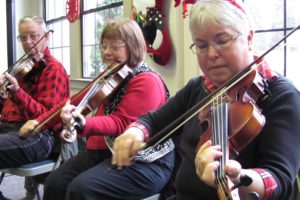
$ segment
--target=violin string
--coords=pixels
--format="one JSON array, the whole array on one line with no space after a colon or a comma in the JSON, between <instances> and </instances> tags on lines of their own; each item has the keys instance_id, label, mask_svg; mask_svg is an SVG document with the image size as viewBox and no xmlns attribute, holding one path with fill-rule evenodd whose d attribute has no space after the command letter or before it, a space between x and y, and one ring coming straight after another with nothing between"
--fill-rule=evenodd
<instances>
[{"instance_id":1,"label":"violin string","mask_svg":"<svg viewBox=\"0 0 300 200\"><path fill-rule=\"evenodd\" d=\"M102 85L104 84L108 77L109 77L122 67L125 64L121 63L114 63L102 74L104 75L100 77L98 81L96 81L86 94L82 99L73 112L81 113L84 110L85 106L89 106L88 104L88 103L95 94L100 91ZM75 119L76 118L72 116L68 124L65 126L64 127L69 130L70 134L75 136L77 133L75 126L78 125L78 124ZM92 110L91 106L90 108L90 110Z\"/></svg>"},{"instance_id":2,"label":"violin string","mask_svg":"<svg viewBox=\"0 0 300 200\"><path fill-rule=\"evenodd\" d=\"M218 143L217 128L218 127L217 124L218 119L216 118L218 117L217 112L217 105L218 103L216 98L212 103L211 110L211 117L210 115L211 121L211 128L212 136L211 141L212 139L212 144L215 145ZM224 196L224 192L222 188L222 182L220 178L220 167L216 170L215 174L216 184L218 189L221 193L220 195Z\"/></svg>"},{"instance_id":3,"label":"violin string","mask_svg":"<svg viewBox=\"0 0 300 200\"><path fill-rule=\"evenodd\" d=\"M84 97L78 105L73 112L81 113L83 111L84 107L88 105L88 103L93 96L98 92L100 88L100 84L102 84L105 80L104 78L100 78L99 82L95 82L95 84L91 87L89 91ZM64 128L69 130L70 135L75 136L77 135L77 132L75 126L79 126L77 121L76 121L74 116L72 116L69 122Z\"/></svg>"},{"instance_id":4,"label":"violin string","mask_svg":"<svg viewBox=\"0 0 300 200\"><path fill-rule=\"evenodd\" d=\"M224 199L227 199L228 193L228 191L226 186L226 182L224 170L226 158L226 152L227 138L228 130L226 129L227 125L227 115L226 117L227 110L226 112L227 107L227 103L226 101L224 102L223 96L220 96L220 97L216 99L214 107L215 112L214 113L216 119L215 130L217 131L212 133L214 134L217 139L215 145L217 144L221 146L221 151L223 152L223 156L219 159L220 165L217 171L219 181L218 182L222 195Z\"/></svg>"},{"instance_id":5,"label":"violin string","mask_svg":"<svg viewBox=\"0 0 300 200\"><path fill-rule=\"evenodd\" d=\"M102 83L104 79L104 78L101 77L99 80L100 81L95 82L84 97L82 99L73 112L76 112L81 113L86 105L88 104L88 102L93 95L98 91L99 91L99 82ZM77 132L75 126L79 124L76 121L74 116L72 116L68 124L65 124L64 128L67 132L68 138L70 138L70 136L76 137L77 136ZM62 132L64 131L63 129Z\"/></svg>"},{"instance_id":6,"label":"violin string","mask_svg":"<svg viewBox=\"0 0 300 200\"><path fill-rule=\"evenodd\" d=\"M221 151L223 152L223 156L217 159L219 161L220 165L216 171L215 174L216 180L216 184L219 192L217 193L223 197L222 199L231 199L231 194L230 194L226 176L224 171L226 160L228 157L228 148L227 144L228 132L228 103L223 94L222 96L221 96L218 97L220 98L215 98L212 103L211 110L211 121L212 141L213 145L220 145L221 147Z\"/></svg>"},{"instance_id":7,"label":"violin string","mask_svg":"<svg viewBox=\"0 0 300 200\"><path fill-rule=\"evenodd\" d=\"M225 165L227 161L229 156L229 152L228 151L229 149L228 144L229 126L229 114L228 116L229 108L229 102L226 101L226 99L224 103L222 102L223 107L222 111L223 111L222 115L224 119L222 125L223 125L222 142L223 146L222 147L222 151L224 156L222 159L222 175L224 186L225 193L226 199L228 199L227 197L232 195L229 193L228 183L225 171ZM224 100L223 98L222 96L222 100Z\"/></svg>"},{"instance_id":8,"label":"violin string","mask_svg":"<svg viewBox=\"0 0 300 200\"><path fill-rule=\"evenodd\" d=\"M213 115L212 118L214 119L212 123L214 128L212 131L213 145L221 144L220 143L220 117L221 119L220 112L220 105L219 98L217 98L213 101L212 106L213 111L212 114ZM221 165L220 165L216 171L216 178L218 186L221 191L222 196L224 196L224 191L222 181L222 176ZM219 163L221 164L221 162L222 158L218 158Z\"/></svg>"},{"instance_id":9,"label":"violin string","mask_svg":"<svg viewBox=\"0 0 300 200\"><path fill-rule=\"evenodd\" d=\"M71 104L74 101L79 97L85 92L90 89L90 87L98 81L105 75L106 75L108 70L110 70L111 67L114 68L118 65L120 65L125 64L120 62L115 62L109 66L101 73L92 81L85 87L80 91L71 97ZM58 109L48 117L42 122L37 125L31 132L36 132L40 131L41 128L53 118L53 117L58 115L61 111L64 105L67 100L65 100L65 101L59 109Z\"/></svg>"},{"instance_id":10,"label":"violin string","mask_svg":"<svg viewBox=\"0 0 300 200\"><path fill-rule=\"evenodd\" d=\"M99 87L100 87L98 82L94 82L96 83L91 87L89 91L83 98L76 108L75 111L75 112L79 112L82 111L83 108L94 94L98 91L99 91ZM102 79L101 77L100 81Z\"/></svg>"}]
</instances>

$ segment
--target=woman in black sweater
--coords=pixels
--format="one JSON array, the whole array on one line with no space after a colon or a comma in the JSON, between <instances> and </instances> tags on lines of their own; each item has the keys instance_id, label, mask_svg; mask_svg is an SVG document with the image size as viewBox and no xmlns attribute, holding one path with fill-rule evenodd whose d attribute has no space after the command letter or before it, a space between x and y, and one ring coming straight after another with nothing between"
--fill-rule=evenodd
<instances>
[{"instance_id":1,"label":"woman in black sweater","mask_svg":"<svg viewBox=\"0 0 300 200\"><path fill-rule=\"evenodd\" d=\"M204 123L203 112L187 121L181 128L176 131L181 136L180 145L183 154L183 158L176 178L177 198L185 200L202 199L206 200L221 199L231 199L224 194L224 198L218 197L217 191L220 187L217 171L223 168L226 179L225 183L238 186L243 185L232 191L230 187L221 191L228 191L232 196L235 192L240 199L246 199L251 195L258 199L295 200L297 194L296 177L300 167L299 147L300 143L300 93L292 84L283 77L271 70L266 61L259 59L256 63L260 66L255 70L258 76L262 81L262 93L259 98L249 95L247 99L254 103L263 118L261 120L262 129L258 131L258 136L248 139L245 147L239 150L239 154L234 155L234 158L227 159L219 144L209 138L204 139L207 129L213 122ZM257 60L252 48L253 31L244 8L234 0L201 0L193 5L190 14L190 29L194 43L190 46L197 56L198 62L203 75L193 79L163 106L157 110L141 117L115 141L114 149L115 153L112 164L119 166L129 166L132 160L132 155L141 148L144 142L164 128L217 89L236 74L248 67L253 61ZM247 84L242 90L251 88L252 84ZM242 82L238 82L235 87L239 86ZM199 140L202 144L197 147Z\"/></svg>"}]
</instances>

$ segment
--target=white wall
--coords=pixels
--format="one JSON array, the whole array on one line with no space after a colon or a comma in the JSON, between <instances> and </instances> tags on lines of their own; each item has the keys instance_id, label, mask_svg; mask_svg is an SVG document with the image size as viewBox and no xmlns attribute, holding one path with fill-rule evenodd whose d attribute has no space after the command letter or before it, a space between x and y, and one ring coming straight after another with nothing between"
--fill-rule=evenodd
<instances>
[{"instance_id":1,"label":"white wall","mask_svg":"<svg viewBox=\"0 0 300 200\"><path fill-rule=\"evenodd\" d=\"M167 18L169 32L172 43L172 56L170 60L167 65L161 66L155 63L148 57L147 61L157 72L161 74L167 85L172 95L186 84L191 77L196 77L199 73L199 69L197 63L196 56L190 51L189 47L192 41L188 26L189 21L188 17L183 18L182 13L182 6L175 8L174 7L173 1L165 1L165 14Z\"/></svg>"},{"instance_id":2,"label":"white wall","mask_svg":"<svg viewBox=\"0 0 300 200\"><path fill-rule=\"evenodd\" d=\"M0 37L0 53L1 57L0 62L0 73L2 73L7 70L8 66L7 59L7 36L6 9L6 1L2 0L0 0L0 22L1 26ZM18 34L18 30L17 26L18 20L22 17L26 15L39 15L42 13L41 10L41 4L39 0L15 0L15 3L16 9L14 13L16 22L14 25L15 25L16 34L14 37L16 38ZM17 42L17 46L16 59L17 59L23 55L24 53L20 44L18 43Z\"/></svg>"},{"instance_id":3,"label":"white wall","mask_svg":"<svg viewBox=\"0 0 300 200\"><path fill-rule=\"evenodd\" d=\"M1 57L0 62L0 71L1 75L4 71L6 71L8 66L7 59L7 38L6 31L7 33L6 18L6 1L1 0L0 3L0 22L2 29L0 33L0 53Z\"/></svg>"},{"instance_id":4,"label":"white wall","mask_svg":"<svg viewBox=\"0 0 300 200\"><path fill-rule=\"evenodd\" d=\"M18 33L18 22L22 17L27 16L41 16L42 18L42 1L40 0L15 0L15 18L16 22L15 27L16 33L15 37L17 37ZM17 42L17 46L16 59L20 58L24 53L23 48L22 50L21 44Z\"/></svg>"}]
</instances>

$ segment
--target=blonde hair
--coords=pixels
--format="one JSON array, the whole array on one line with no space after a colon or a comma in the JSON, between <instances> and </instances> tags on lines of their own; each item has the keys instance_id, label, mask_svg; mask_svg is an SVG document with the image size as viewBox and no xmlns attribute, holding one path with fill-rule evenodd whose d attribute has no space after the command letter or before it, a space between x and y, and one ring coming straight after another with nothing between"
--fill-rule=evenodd
<instances>
[{"instance_id":1,"label":"blonde hair","mask_svg":"<svg viewBox=\"0 0 300 200\"><path fill-rule=\"evenodd\" d=\"M123 41L125 43L129 53L128 60L129 61L127 61L129 65L136 65L144 60L146 53L146 44L142 31L136 21L129 19L120 19L116 20L113 20L106 23L103 29L100 39L100 43L102 44L104 38L109 39L119 39Z\"/></svg>"}]
</instances>

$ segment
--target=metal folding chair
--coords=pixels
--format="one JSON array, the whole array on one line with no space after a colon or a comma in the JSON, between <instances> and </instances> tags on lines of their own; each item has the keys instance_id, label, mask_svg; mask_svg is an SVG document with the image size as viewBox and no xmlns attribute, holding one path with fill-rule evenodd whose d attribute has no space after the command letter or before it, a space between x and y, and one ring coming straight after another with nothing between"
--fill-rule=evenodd
<instances>
[{"instance_id":1,"label":"metal folding chair","mask_svg":"<svg viewBox=\"0 0 300 200\"><path fill-rule=\"evenodd\" d=\"M142 200L159 200L160 194L157 194L153 195Z\"/></svg>"},{"instance_id":2,"label":"metal folding chair","mask_svg":"<svg viewBox=\"0 0 300 200\"><path fill-rule=\"evenodd\" d=\"M37 199L40 200L41 200L41 197L39 193L38 187L38 183L35 176L38 175L44 174L45 173L50 172L56 168L56 161L51 159L47 159L45 160L22 165L18 167L14 168L0 169L0 172L2 172L0 176L0 186L5 176L5 174L9 174L18 176L31 178L34 188L35 191L37 195Z\"/></svg>"}]
</instances>

